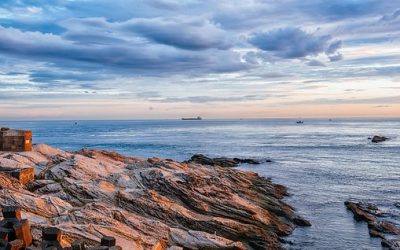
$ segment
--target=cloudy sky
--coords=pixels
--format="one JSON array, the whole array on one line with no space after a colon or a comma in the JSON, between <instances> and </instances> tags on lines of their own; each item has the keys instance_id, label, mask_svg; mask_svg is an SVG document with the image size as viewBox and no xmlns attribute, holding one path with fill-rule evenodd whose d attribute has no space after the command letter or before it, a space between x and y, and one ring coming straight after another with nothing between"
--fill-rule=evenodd
<instances>
[{"instance_id":1,"label":"cloudy sky","mask_svg":"<svg viewBox=\"0 0 400 250\"><path fill-rule=\"evenodd\" d=\"M108 119L175 118L200 115L209 118L308 117L356 117L400 116L400 1L387 0L173 0L1 0L0 5L0 119Z\"/></svg>"}]
</instances>

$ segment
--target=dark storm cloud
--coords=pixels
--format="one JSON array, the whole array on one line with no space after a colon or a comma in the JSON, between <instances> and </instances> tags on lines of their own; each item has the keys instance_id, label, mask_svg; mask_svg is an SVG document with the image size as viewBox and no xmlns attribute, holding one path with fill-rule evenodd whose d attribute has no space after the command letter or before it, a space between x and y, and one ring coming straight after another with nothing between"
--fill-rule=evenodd
<instances>
[{"instance_id":1,"label":"dark storm cloud","mask_svg":"<svg viewBox=\"0 0 400 250\"><path fill-rule=\"evenodd\" d=\"M101 75L94 74L90 74L79 72L60 72L40 71L34 71L29 74L31 82L49 82L66 81L64 80L73 81L93 81L103 79L107 79L105 76Z\"/></svg>"},{"instance_id":2,"label":"dark storm cloud","mask_svg":"<svg viewBox=\"0 0 400 250\"><path fill-rule=\"evenodd\" d=\"M209 20L201 18L175 17L177 18L164 18L142 19L136 19L121 23L121 28L124 30L138 33L143 36L155 42L164 44L184 49L193 50L202 50L211 48L224 49L229 49L232 45L228 38L228 34L223 30L219 28Z\"/></svg>"},{"instance_id":3,"label":"dark storm cloud","mask_svg":"<svg viewBox=\"0 0 400 250\"><path fill-rule=\"evenodd\" d=\"M337 52L337 50L341 48L342 46L342 41L335 41L331 43L328 47L325 52L327 54L333 54Z\"/></svg>"},{"instance_id":4,"label":"dark storm cloud","mask_svg":"<svg viewBox=\"0 0 400 250\"><path fill-rule=\"evenodd\" d=\"M212 3L214 5L213 18L225 28L238 30L243 29L251 29L263 25L269 26L282 23L290 23L296 25L300 23L320 23L333 22L343 20L357 19L384 14L388 10L395 10L400 8L400 2L391 0L309 0L305 1L293 0L267 1L255 1L251 0L233 1L218 1L217 3L211 1L203 1L205 5Z\"/></svg>"},{"instance_id":5,"label":"dark storm cloud","mask_svg":"<svg viewBox=\"0 0 400 250\"><path fill-rule=\"evenodd\" d=\"M396 20L398 20L400 16L400 9L398 10L397 10L392 14L388 14L384 15L381 19L381 21L386 22L390 22Z\"/></svg>"},{"instance_id":6,"label":"dark storm cloud","mask_svg":"<svg viewBox=\"0 0 400 250\"><path fill-rule=\"evenodd\" d=\"M323 79L333 83L337 80L360 76L391 77L399 75L399 54L383 51L398 46L400 18L400 2L391 0L287 0L275 1L253 0L131 0L51 0L5 0L0 2L0 76L4 88L0 98L22 99L27 98L76 98L67 92L71 90L83 95L106 89L115 90L116 95L123 93L127 98L158 102L198 103L235 102L264 100L268 96L237 94L244 88L255 88L249 94L286 84L288 91L299 89L318 90L319 86L308 86L307 79ZM206 89L196 92L196 87L205 85L211 90L219 90L224 87L224 94ZM12 89L33 90L19 93L12 93ZM194 91L195 95L187 97L186 91ZM154 91L156 86L169 91ZM171 96L171 87L176 89L176 95ZM298 79L299 86L293 84L292 79ZM319 102L336 102L324 99Z\"/></svg>"},{"instance_id":7,"label":"dark storm cloud","mask_svg":"<svg viewBox=\"0 0 400 250\"><path fill-rule=\"evenodd\" d=\"M334 18L347 18L352 12L354 16L360 16L380 13L382 9L390 7L396 10L394 1L363 1L347 0L326 2L321 0L300 1L286 0L278 3L246 0L238 2L226 1L183 1L167 0L133 1L135 8L128 8L126 1L116 0L111 2L103 0L71 1L64 0L50 1L22 1L3 1L0 5L10 11L14 8L28 8L33 6L42 9L39 21L22 21L17 17L3 20L9 22L7 26L16 28L0 28L0 52L44 62L66 68L74 67L87 69L106 66L114 71L126 71L122 74L159 74L227 72L241 70L259 65L258 60L275 62L279 59L288 59L327 54L330 61L342 60L343 56L338 51L342 45L341 41L330 41L330 36L307 33L300 28L291 28L273 29L267 32L254 33L250 40L253 45L263 50L252 55L248 54L244 60L231 48L240 44L238 35L223 27L229 26L228 21L246 34L247 25L245 19L252 23L253 28L267 23L265 19L267 14L271 20L278 16L283 17L280 21L291 22L291 17L283 14L289 11L295 11L300 20L314 18L321 14ZM381 13L382 20L394 20L398 16L394 13ZM223 15L232 19L216 18ZM165 8L175 14L167 14ZM22 32L34 30L40 32ZM29 28L30 23L35 25Z\"/></svg>"},{"instance_id":8,"label":"dark storm cloud","mask_svg":"<svg viewBox=\"0 0 400 250\"><path fill-rule=\"evenodd\" d=\"M328 1L322 0L309 0L307 1L294 1L297 8L307 14L312 15L316 17L328 19L337 19L352 18L360 16L369 15L374 13L378 13L384 9L388 6L393 5L395 1L385 0L332 0Z\"/></svg>"},{"instance_id":9,"label":"dark storm cloud","mask_svg":"<svg viewBox=\"0 0 400 250\"><path fill-rule=\"evenodd\" d=\"M122 22L109 22L104 18L76 18L63 21L61 25L67 30L62 37L77 43L120 43L126 43L135 39L139 41L138 39L143 38L155 43L169 45L181 49L190 50L221 49L225 50L230 48L233 44L228 33L220 28L215 23L205 18L184 16L178 17L139 18L132 19Z\"/></svg>"},{"instance_id":10,"label":"dark storm cloud","mask_svg":"<svg viewBox=\"0 0 400 250\"><path fill-rule=\"evenodd\" d=\"M64 32L66 30L57 24L44 22L21 21L2 19L0 18L0 25L6 28L16 28L22 31L39 31L45 33L52 33L59 34Z\"/></svg>"},{"instance_id":11,"label":"dark storm cloud","mask_svg":"<svg viewBox=\"0 0 400 250\"><path fill-rule=\"evenodd\" d=\"M303 58L309 56L316 56L322 53L329 55L337 53L337 51L340 47L340 42L336 41L330 44L331 37L327 35L320 36L307 33L299 28L287 27L264 32L255 33L250 37L249 42L261 50L271 52L275 57L292 59L297 58Z\"/></svg>"},{"instance_id":12,"label":"dark storm cloud","mask_svg":"<svg viewBox=\"0 0 400 250\"><path fill-rule=\"evenodd\" d=\"M99 44L93 47L92 44L76 43L66 40L59 36L51 34L45 34L38 32L23 32L17 29L0 27L0 52L33 60L46 62L50 62L58 66L82 68L100 65L117 69L133 70L132 73L151 74L176 73L205 72L225 72L241 70L246 67L240 60L240 56L236 53L232 51L210 51L206 53L200 53L177 49L156 44L137 44L133 43Z\"/></svg>"},{"instance_id":13,"label":"dark storm cloud","mask_svg":"<svg viewBox=\"0 0 400 250\"><path fill-rule=\"evenodd\" d=\"M14 90L17 89L19 90L24 89L28 89L32 88L32 84L28 83L18 83L18 84L7 82L0 82L0 87L4 92L4 89Z\"/></svg>"},{"instance_id":14,"label":"dark storm cloud","mask_svg":"<svg viewBox=\"0 0 400 250\"><path fill-rule=\"evenodd\" d=\"M330 55L328 56L330 61L332 62L339 61L343 59L343 55L340 53L335 53L337 54Z\"/></svg>"},{"instance_id":15,"label":"dark storm cloud","mask_svg":"<svg viewBox=\"0 0 400 250\"><path fill-rule=\"evenodd\" d=\"M323 67L327 66L325 64L320 61L313 59L314 60L310 60L307 64L309 66Z\"/></svg>"}]
</instances>

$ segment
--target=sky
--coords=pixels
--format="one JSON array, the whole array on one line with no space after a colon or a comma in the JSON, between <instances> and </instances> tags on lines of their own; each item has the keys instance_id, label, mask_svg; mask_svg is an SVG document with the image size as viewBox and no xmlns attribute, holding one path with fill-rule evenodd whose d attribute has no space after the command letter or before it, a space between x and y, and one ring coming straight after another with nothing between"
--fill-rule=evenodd
<instances>
[{"instance_id":1,"label":"sky","mask_svg":"<svg viewBox=\"0 0 400 250\"><path fill-rule=\"evenodd\" d=\"M1 0L0 5L0 120L11 119L152 119L200 116L207 118L330 117L400 117L400 1L388 0L158 0L54 0L50 1L30 0Z\"/></svg>"}]
</instances>

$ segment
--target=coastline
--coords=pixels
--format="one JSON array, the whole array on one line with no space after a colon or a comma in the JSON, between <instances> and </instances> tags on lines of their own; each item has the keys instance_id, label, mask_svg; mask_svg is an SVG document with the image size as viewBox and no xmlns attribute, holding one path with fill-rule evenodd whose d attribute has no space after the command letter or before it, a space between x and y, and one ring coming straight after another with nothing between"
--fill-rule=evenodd
<instances>
[{"instance_id":1,"label":"coastline","mask_svg":"<svg viewBox=\"0 0 400 250\"><path fill-rule=\"evenodd\" d=\"M147 159L127 157L111 151L83 149L75 152L68 152L39 143L32 152L13 153L5 152L0 153L0 165L4 167L17 168L29 166L35 168L35 180L23 185L8 175L0 173L0 181L3 187L0 191L0 204L5 205L17 205L21 207L26 218L30 219L34 241L38 245L41 228L51 225L59 227L67 236L64 244L68 245L73 240L83 238L91 243L98 242L102 234L114 236L122 249L164 249L175 246L196 249L212 248L217 249L281 249L280 237L289 235L302 219L296 215L294 208L281 200L288 193L286 188L256 174L225 167L204 165L196 163L179 162L168 159L151 158Z\"/></svg>"}]
</instances>

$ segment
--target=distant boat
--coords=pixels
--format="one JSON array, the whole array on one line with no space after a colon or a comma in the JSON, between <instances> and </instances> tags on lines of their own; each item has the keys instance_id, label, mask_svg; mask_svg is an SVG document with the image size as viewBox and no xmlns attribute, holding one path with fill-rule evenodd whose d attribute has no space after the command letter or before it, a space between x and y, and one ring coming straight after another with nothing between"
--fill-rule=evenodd
<instances>
[{"instance_id":1,"label":"distant boat","mask_svg":"<svg viewBox=\"0 0 400 250\"><path fill-rule=\"evenodd\" d=\"M198 117L188 118L181 118L181 120L202 120L202 119L199 115Z\"/></svg>"},{"instance_id":2,"label":"distant boat","mask_svg":"<svg viewBox=\"0 0 400 250\"><path fill-rule=\"evenodd\" d=\"M299 124L303 124L305 122L301 121L298 121L295 123Z\"/></svg>"}]
</instances>

